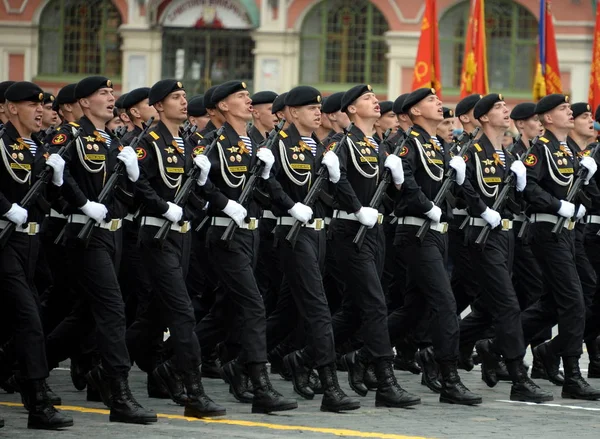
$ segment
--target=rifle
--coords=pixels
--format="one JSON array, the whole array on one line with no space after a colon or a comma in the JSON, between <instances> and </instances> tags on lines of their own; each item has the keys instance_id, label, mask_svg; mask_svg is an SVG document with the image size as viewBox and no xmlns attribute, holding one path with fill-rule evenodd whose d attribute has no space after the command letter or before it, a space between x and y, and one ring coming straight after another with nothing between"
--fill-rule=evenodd
<instances>
[{"instance_id":1,"label":"rifle","mask_svg":"<svg viewBox=\"0 0 600 439\"><path fill-rule=\"evenodd\" d=\"M190 140L193 135L197 130L198 129L197 125L193 124L185 133L184 131L184 136L182 136L186 142Z\"/></svg>"},{"instance_id":2,"label":"rifle","mask_svg":"<svg viewBox=\"0 0 600 439\"><path fill-rule=\"evenodd\" d=\"M53 169L48 165L46 165L39 175L35 183L30 188L21 201L19 205L25 209L29 209L30 207L40 194L41 190L45 187L52 177L53 173ZM0 248L4 247L12 234L16 229L16 224L9 222L6 228L3 229L0 233ZM59 156L63 157L66 152L76 140L84 131L80 128L73 134L73 138L65 145L60 148L57 153ZM3 135L5 128L0 131L0 138ZM26 228L26 223L21 227Z\"/></svg>"},{"instance_id":3,"label":"rifle","mask_svg":"<svg viewBox=\"0 0 600 439\"><path fill-rule=\"evenodd\" d=\"M186 180L177 193L173 201L174 203L183 208L187 202L190 194L197 183L201 170L196 166L192 166L192 168L188 171ZM172 224L172 223L166 219L154 237L154 241L162 248ZM203 150L203 155L208 155L217 143L224 130L224 126L221 126L217 131L215 136L211 143ZM183 218L178 224L183 225Z\"/></svg>"},{"instance_id":4,"label":"rifle","mask_svg":"<svg viewBox=\"0 0 600 439\"><path fill-rule=\"evenodd\" d=\"M113 172L104 186L98 197L98 203L104 204L112 193L117 184L119 178L123 172L125 167L124 163L119 160L114 168ZM96 223L95 219L89 218L78 234L77 239L83 242L85 248L87 247ZM135 149L144 136L146 135L154 120L153 116L145 123L144 128L128 146Z\"/></svg>"},{"instance_id":5,"label":"rifle","mask_svg":"<svg viewBox=\"0 0 600 439\"><path fill-rule=\"evenodd\" d=\"M127 128L128 127L124 125L119 127L114 131L115 136L119 139L120 139L128 132Z\"/></svg>"},{"instance_id":6,"label":"rifle","mask_svg":"<svg viewBox=\"0 0 600 439\"><path fill-rule=\"evenodd\" d=\"M378 209L381 203L389 185L391 182L391 173L389 169L385 168L384 174L369 204L370 208ZM366 225L361 225L353 241L357 252L361 249L368 229ZM392 154L398 156L402 150L406 142L409 138L407 132L399 131L398 141L403 136L403 140L400 142L397 141L396 146ZM382 144L387 141L387 136ZM409 128L408 132L410 132Z\"/></svg>"},{"instance_id":7,"label":"rifle","mask_svg":"<svg viewBox=\"0 0 600 439\"><path fill-rule=\"evenodd\" d=\"M238 200L238 204L245 205L253 192L264 166L264 162L257 160L250 172L250 176L243 189ZM271 131L268 135L263 147L271 149L279 133L285 124L286 120L282 119ZM234 234L238 227L236 222L232 220L221 237L221 241L230 242L233 238Z\"/></svg>"},{"instance_id":8,"label":"rifle","mask_svg":"<svg viewBox=\"0 0 600 439\"><path fill-rule=\"evenodd\" d=\"M327 167L322 165L317 173L317 177L303 201L304 204L312 208L318 197L322 188L329 176ZM296 220L292 226L285 239L294 248L296 242L300 231L303 225L302 221ZM348 127L344 129L344 134L342 138L332 150L334 151L345 143L350 132L354 125L352 122Z\"/></svg>"},{"instance_id":9,"label":"rifle","mask_svg":"<svg viewBox=\"0 0 600 439\"><path fill-rule=\"evenodd\" d=\"M571 186L568 192L566 197L566 201L573 203L579 196L583 186L584 180L587 174L587 169L582 166L579 167L577 178ZM564 224L567 218L561 216L558 219L552 230L552 234L557 241L561 233L564 227ZM600 143L597 143L592 151L589 156L594 159L596 155L600 149ZM576 208L574 215L578 214Z\"/></svg>"},{"instance_id":10,"label":"rifle","mask_svg":"<svg viewBox=\"0 0 600 439\"><path fill-rule=\"evenodd\" d=\"M508 173L510 174L505 178L503 187L499 195L494 202L491 209L499 212L502 208L508 198L510 190L516 183L516 176L513 171ZM475 244L481 251L485 247L489 234L492 229L489 223L486 223L475 240ZM531 152L538 139L537 136L531 144L529 148L519 160L522 162Z\"/></svg>"},{"instance_id":11,"label":"rifle","mask_svg":"<svg viewBox=\"0 0 600 439\"><path fill-rule=\"evenodd\" d=\"M507 149L508 152L512 154L514 148L519 141L521 137L521 133L519 133L515 138L513 142Z\"/></svg>"},{"instance_id":12,"label":"rifle","mask_svg":"<svg viewBox=\"0 0 600 439\"><path fill-rule=\"evenodd\" d=\"M452 184L455 180L455 176L456 172L452 167L447 172L443 183L433 201L434 205L439 207L445 200L450 190ZM420 227L415 236L421 244L422 243L431 225L432 220L427 219ZM478 126L473 132L470 140L464 144L457 155L462 157L468 149L476 140L477 135L480 129ZM458 145L462 138L458 138L457 143ZM463 131L462 137L465 133Z\"/></svg>"}]
</instances>

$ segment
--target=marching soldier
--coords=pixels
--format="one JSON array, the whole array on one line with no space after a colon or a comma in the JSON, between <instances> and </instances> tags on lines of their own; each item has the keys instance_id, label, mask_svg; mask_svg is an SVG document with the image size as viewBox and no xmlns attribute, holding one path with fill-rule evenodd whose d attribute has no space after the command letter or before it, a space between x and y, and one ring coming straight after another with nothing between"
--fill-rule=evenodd
<instances>
[{"instance_id":1,"label":"marching soldier","mask_svg":"<svg viewBox=\"0 0 600 439\"><path fill-rule=\"evenodd\" d=\"M191 98L188 102L188 120L192 125L196 125L198 131L204 130L210 120L207 110L204 104L204 95L198 95Z\"/></svg>"},{"instance_id":2,"label":"marching soldier","mask_svg":"<svg viewBox=\"0 0 600 439\"><path fill-rule=\"evenodd\" d=\"M80 119L83 115L81 108L75 96L75 88L77 84L73 83L64 86L58 93L54 102L54 105L58 107L57 111L59 116L62 117L63 123L75 122Z\"/></svg>"},{"instance_id":3,"label":"marching soldier","mask_svg":"<svg viewBox=\"0 0 600 439\"><path fill-rule=\"evenodd\" d=\"M60 120L58 114L54 108L55 97L52 93L44 92L43 109L42 128L43 129L39 132L44 133L50 128L59 126ZM44 143L46 139L40 139L41 143Z\"/></svg>"},{"instance_id":4,"label":"marching soldier","mask_svg":"<svg viewBox=\"0 0 600 439\"><path fill-rule=\"evenodd\" d=\"M214 92L218 86L214 86L205 91L203 98L204 106L207 112L210 119L204 128L205 129L200 130L199 134L206 138L209 133L211 133L215 131L222 126L225 120L223 115L212 101L212 96ZM210 138L206 140L209 143L211 139Z\"/></svg>"},{"instance_id":5,"label":"marching soldier","mask_svg":"<svg viewBox=\"0 0 600 439\"><path fill-rule=\"evenodd\" d=\"M454 111L447 107L443 107L443 114L444 118L442 122L440 123L436 129L436 135L443 147L444 151L448 151L453 139L454 121Z\"/></svg>"},{"instance_id":6,"label":"marching soldier","mask_svg":"<svg viewBox=\"0 0 600 439\"><path fill-rule=\"evenodd\" d=\"M0 128L9 121L9 115L6 109L6 103L5 92L11 85L15 83L15 81L4 81L0 83Z\"/></svg>"},{"instance_id":7,"label":"marching soldier","mask_svg":"<svg viewBox=\"0 0 600 439\"><path fill-rule=\"evenodd\" d=\"M259 144L265 140L265 136L274 128L278 121L276 116L272 112L273 103L277 97L277 93L270 91L260 91L251 96L252 102L252 118L253 124L248 133L254 143Z\"/></svg>"},{"instance_id":8,"label":"marching soldier","mask_svg":"<svg viewBox=\"0 0 600 439\"><path fill-rule=\"evenodd\" d=\"M388 129L392 129L390 136L397 132L400 125L396 114L392 111L393 107L393 101L382 101L380 103L381 113L380 117L375 124L375 129L376 133L372 136L380 145L383 140L383 135Z\"/></svg>"},{"instance_id":9,"label":"marching soldier","mask_svg":"<svg viewBox=\"0 0 600 439\"><path fill-rule=\"evenodd\" d=\"M283 127L283 129L288 129L290 117L289 113L289 109L285 105L285 99L287 95L287 91L286 93L279 94L275 100L273 101L272 112L277 118L278 122L285 118L286 122Z\"/></svg>"},{"instance_id":10,"label":"marching soldier","mask_svg":"<svg viewBox=\"0 0 600 439\"><path fill-rule=\"evenodd\" d=\"M412 123L408 115L409 114L404 113L402 109L405 100L409 93L405 93L397 97L393 105L393 111L396 115L398 119L400 126L399 128L405 132L409 132L408 131L412 125Z\"/></svg>"}]
</instances>

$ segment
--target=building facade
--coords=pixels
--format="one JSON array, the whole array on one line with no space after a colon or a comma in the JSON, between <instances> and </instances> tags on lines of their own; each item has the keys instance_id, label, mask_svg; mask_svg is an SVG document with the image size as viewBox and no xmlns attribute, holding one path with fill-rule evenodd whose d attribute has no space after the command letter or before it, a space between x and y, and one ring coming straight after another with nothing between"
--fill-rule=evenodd
<instances>
[{"instance_id":1,"label":"building facade","mask_svg":"<svg viewBox=\"0 0 600 439\"><path fill-rule=\"evenodd\" d=\"M357 83L370 83L381 98L392 98L410 90L424 4L418 0L1 0L0 5L0 80L33 80L51 92L88 74L102 74L111 78L120 92L151 84L162 78L170 77L182 80L191 94L199 93L211 86L233 78L245 80L252 90L285 91L298 84L314 85L325 94L346 89ZM501 92L514 101L530 99L536 60L537 29L539 14L539 0L486 0L486 23L489 85L491 91ZM595 6L593 0L554 0L552 4L563 90L577 101L586 100L589 81ZM469 6L469 0L438 0L443 100L451 104L458 100L464 36Z\"/></svg>"}]
</instances>

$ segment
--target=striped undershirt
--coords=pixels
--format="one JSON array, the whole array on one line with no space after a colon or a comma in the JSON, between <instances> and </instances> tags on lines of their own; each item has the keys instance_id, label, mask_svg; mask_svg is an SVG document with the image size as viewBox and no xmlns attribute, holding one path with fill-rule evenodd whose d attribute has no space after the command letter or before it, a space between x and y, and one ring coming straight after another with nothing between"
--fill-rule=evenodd
<instances>
[{"instance_id":1,"label":"striped undershirt","mask_svg":"<svg viewBox=\"0 0 600 439\"><path fill-rule=\"evenodd\" d=\"M315 141L312 137L302 136L301 137L302 141L303 141L308 145L310 146L313 156L316 156L317 149L317 145Z\"/></svg>"},{"instance_id":2,"label":"striped undershirt","mask_svg":"<svg viewBox=\"0 0 600 439\"><path fill-rule=\"evenodd\" d=\"M441 143L437 137L433 136L432 138L431 136L431 141L437 146L438 146L442 154L444 154L444 149Z\"/></svg>"},{"instance_id":3,"label":"striped undershirt","mask_svg":"<svg viewBox=\"0 0 600 439\"><path fill-rule=\"evenodd\" d=\"M367 140L373 145L376 152L378 153L378 150L379 146L376 140L371 136L366 136Z\"/></svg>"},{"instance_id":4,"label":"striped undershirt","mask_svg":"<svg viewBox=\"0 0 600 439\"><path fill-rule=\"evenodd\" d=\"M569 156L569 157L573 158L573 155L571 150L568 146L566 142L560 142L560 145L563 146L566 151L566 152Z\"/></svg>"},{"instance_id":5,"label":"striped undershirt","mask_svg":"<svg viewBox=\"0 0 600 439\"><path fill-rule=\"evenodd\" d=\"M249 136L239 136L240 138L244 143L249 152L249 154L252 154L252 142Z\"/></svg>"},{"instance_id":6,"label":"striped undershirt","mask_svg":"<svg viewBox=\"0 0 600 439\"><path fill-rule=\"evenodd\" d=\"M499 149L501 150L495 150L495 151L499 158L502 162L503 163L503 167L506 167L505 157L505 153L504 153L503 149Z\"/></svg>"},{"instance_id":7,"label":"striped undershirt","mask_svg":"<svg viewBox=\"0 0 600 439\"><path fill-rule=\"evenodd\" d=\"M104 138L107 148L107 149L110 148L111 142L111 137L103 130L98 129L99 134Z\"/></svg>"},{"instance_id":8,"label":"striped undershirt","mask_svg":"<svg viewBox=\"0 0 600 439\"><path fill-rule=\"evenodd\" d=\"M173 137L173 138L177 144L178 148L181 148L179 149L184 150L184 143L183 138L179 137Z\"/></svg>"},{"instance_id":9,"label":"striped undershirt","mask_svg":"<svg viewBox=\"0 0 600 439\"><path fill-rule=\"evenodd\" d=\"M32 139L26 138L21 139L28 145L31 152L34 157L35 157L37 150L37 146L35 142Z\"/></svg>"}]
</instances>

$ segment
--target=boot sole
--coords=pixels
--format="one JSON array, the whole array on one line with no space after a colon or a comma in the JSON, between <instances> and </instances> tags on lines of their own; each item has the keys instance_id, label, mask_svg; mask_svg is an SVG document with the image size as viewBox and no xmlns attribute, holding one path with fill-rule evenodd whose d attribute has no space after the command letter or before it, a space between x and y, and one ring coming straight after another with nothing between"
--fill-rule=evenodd
<instances>
[{"instance_id":1,"label":"boot sole","mask_svg":"<svg viewBox=\"0 0 600 439\"><path fill-rule=\"evenodd\" d=\"M421 400L419 399L417 400L409 401L402 403L391 403L379 401L376 400L375 405L375 407L379 407L398 408L403 408L421 404Z\"/></svg>"},{"instance_id":2,"label":"boot sole","mask_svg":"<svg viewBox=\"0 0 600 439\"><path fill-rule=\"evenodd\" d=\"M594 401L600 399L600 395L591 396L593 395L587 396L574 395L576 394L568 393L563 391L562 393L561 391L561 397L566 399L570 399L585 400Z\"/></svg>"},{"instance_id":3,"label":"boot sole","mask_svg":"<svg viewBox=\"0 0 600 439\"><path fill-rule=\"evenodd\" d=\"M283 411L293 410L298 408L298 405L296 402L288 404L272 407L257 407L253 406L252 409L252 413L256 413L263 414L274 412Z\"/></svg>"},{"instance_id":4,"label":"boot sole","mask_svg":"<svg viewBox=\"0 0 600 439\"><path fill-rule=\"evenodd\" d=\"M57 430L70 427L74 425L74 421L69 421L71 422L60 423L62 424L52 425L40 424L40 425L28 423L27 427L28 429L47 430Z\"/></svg>"},{"instance_id":5,"label":"boot sole","mask_svg":"<svg viewBox=\"0 0 600 439\"><path fill-rule=\"evenodd\" d=\"M325 412L334 412L348 411L355 410L360 408L360 403L358 402L356 403L351 403L333 407L334 406L325 406L321 405L320 410L320 411Z\"/></svg>"},{"instance_id":6,"label":"boot sole","mask_svg":"<svg viewBox=\"0 0 600 439\"><path fill-rule=\"evenodd\" d=\"M225 409L217 411L206 412L193 409L194 408L185 407L184 412L184 416L189 417L201 418L226 416L226 411Z\"/></svg>"},{"instance_id":7,"label":"boot sole","mask_svg":"<svg viewBox=\"0 0 600 439\"><path fill-rule=\"evenodd\" d=\"M540 403L547 402L555 400L554 399L553 395L546 396L542 397L534 397L534 398L523 395L511 395L510 398L511 401L529 402L534 403Z\"/></svg>"},{"instance_id":8,"label":"boot sole","mask_svg":"<svg viewBox=\"0 0 600 439\"><path fill-rule=\"evenodd\" d=\"M285 356L283 360L284 363L288 370L292 371L291 375L291 379L293 386L294 391L303 398L308 400L312 400L314 397L314 390L312 395L304 392L300 390L300 389L297 385L296 381L294 378L293 368L291 366L291 362L287 355Z\"/></svg>"},{"instance_id":9,"label":"boot sole","mask_svg":"<svg viewBox=\"0 0 600 439\"><path fill-rule=\"evenodd\" d=\"M169 395L170 399L179 405L184 406L189 402L176 397L175 397L170 390L169 386L167 384L166 380L164 380L160 374L160 373L155 370L152 373L156 381L166 389Z\"/></svg>"},{"instance_id":10,"label":"boot sole","mask_svg":"<svg viewBox=\"0 0 600 439\"><path fill-rule=\"evenodd\" d=\"M248 404L253 402L252 399L249 400L242 395L236 392L233 385L229 384L229 388L230 392L235 398L238 402L244 403ZM224 379L227 383L231 383L233 381L228 372L229 368L225 366L222 368L223 372Z\"/></svg>"},{"instance_id":11,"label":"boot sole","mask_svg":"<svg viewBox=\"0 0 600 439\"><path fill-rule=\"evenodd\" d=\"M368 392L368 390L366 391L362 390L355 386L350 378L350 372L348 372L348 376L348 380L349 384L353 391L355 391L358 395L363 397L367 396ZM350 368L344 355L341 359L341 361L345 367L347 371L351 370L350 369Z\"/></svg>"},{"instance_id":12,"label":"boot sole","mask_svg":"<svg viewBox=\"0 0 600 439\"><path fill-rule=\"evenodd\" d=\"M145 424L154 423L158 421L157 417L137 418L132 418L124 417L120 415L110 414L109 419L110 422L114 422L134 424Z\"/></svg>"},{"instance_id":13,"label":"boot sole","mask_svg":"<svg viewBox=\"0 0 600 439\"><path fill-rule=\"evenodd\" d=\"M469 405L467 406L483 404L482 403L482 398L478 398L470 400L458 401L460 400L455 400L440 396L440 400L439 398L440 403L445 403L459 405Z\"/></svg>"}]
</instances>

